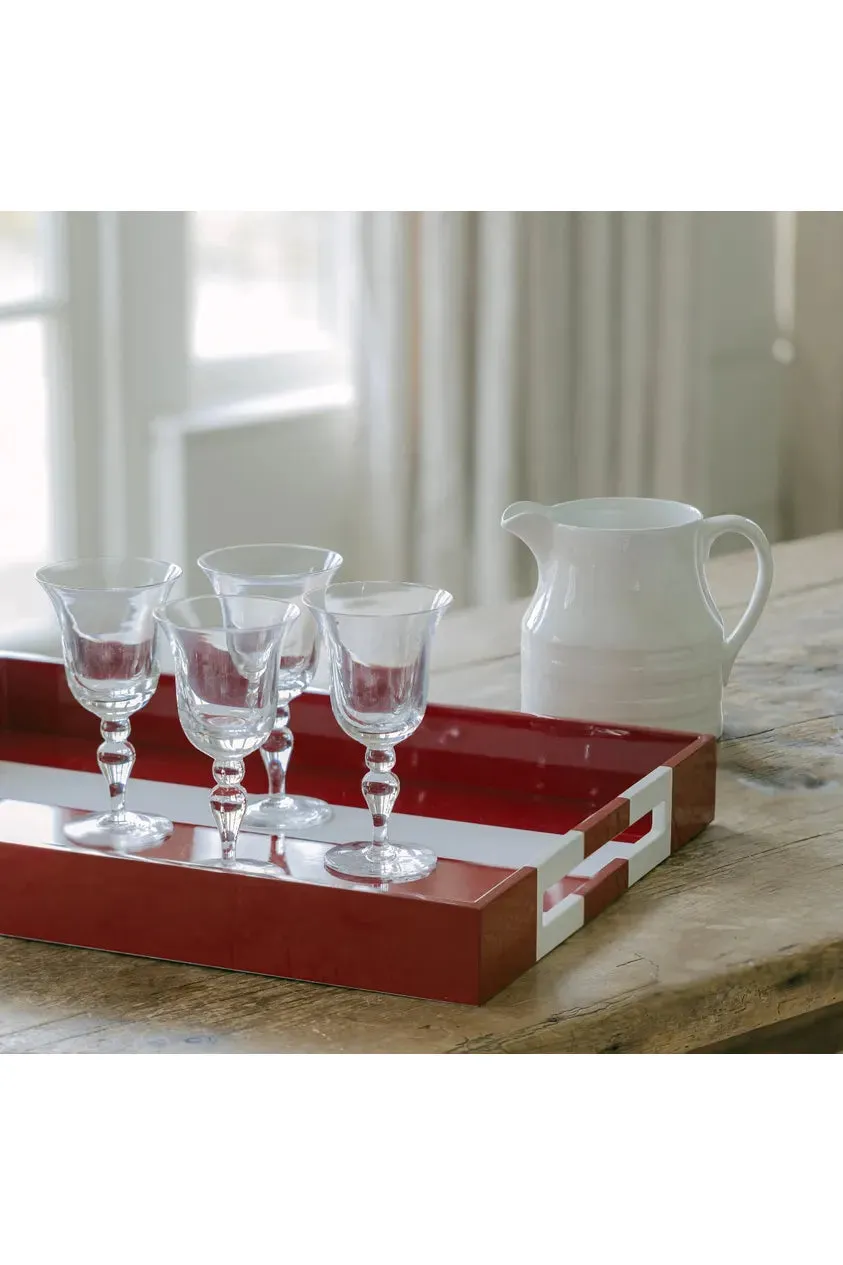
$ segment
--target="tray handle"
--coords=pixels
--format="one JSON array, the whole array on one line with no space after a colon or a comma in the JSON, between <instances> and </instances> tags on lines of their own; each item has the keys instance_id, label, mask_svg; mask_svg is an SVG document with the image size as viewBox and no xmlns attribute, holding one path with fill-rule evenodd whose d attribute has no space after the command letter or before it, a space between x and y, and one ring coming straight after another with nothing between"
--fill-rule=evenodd
<instances>
[{"instance_id":1,"label":"tray handle","mask_svg":"<svg viewBox=\"0 0 843 1265\"><path fill-rule=\"evenodd\" d=\"M652 813L652 823L648 832L637 841L626 843L613 838L586 856L586 838L581 830L571 830L563 837L559 845L537 868L537 960L543 957L584 925L587 920L586 901L582 886L588 882L588 899L601 909L605 905L603 888L616 888L618 880L616 861L626 860L628 888L670 855L672 826L671 819L673 771L670 766L661 766L642 778L619 797L629 802L629 823L623 827L622 833L648 813ZM545 892L565 878L582 880L579 890L569 894L547 911L543 907Z\"/></svg>"}]
</instances>

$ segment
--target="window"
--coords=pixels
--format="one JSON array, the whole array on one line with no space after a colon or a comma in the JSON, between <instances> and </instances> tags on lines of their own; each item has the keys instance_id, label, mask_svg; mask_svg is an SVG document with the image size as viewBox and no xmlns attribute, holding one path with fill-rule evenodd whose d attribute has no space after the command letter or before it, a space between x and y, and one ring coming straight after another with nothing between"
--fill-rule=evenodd
<instances>
[{"instance_id":1,"label":"window","mask_svg":"<svg viewBox=\"0 0 843 1265\"><path fill-rule=\"evenodd\" d=\"M51 433L55 423L54 406L59 390L57 351L60 313L60 216L27 212L0 212L0 472L0 621L7 636L24 636L43 620L44 602L32 579L33 571L51 556L56 525L53 520Z\"/></svg>"},{"instance_id":2,"label":"window","mask_svg":"<svg viewBox=\"0 0 843 1265\"><path fill-rule=\"evenodd\" d=\"M188 224L187 268L189 279L190 345L192 398L198 407L212 406L241 398L334 384L347 375L343 322L345 262L344 218L334 213L198 211L190 214Z\"/></svg>"},{"instance_id":3,"label":"window","mask_svg":"<svg viewBox=\"0 0 843 1265\"><path fill-rule=\"evenodd\" d=\"M324 317L320 284L321 255L328 236L322 222L329 217L306 213L210 212L191 212L190 257L192 287L192 355L200 362L272 355L324 345Z\"/></svg>"},{"instance_id":4,"label":"window","mask_svg":"<svg viewBox=\"0 0 843 1265\"><path fill-rule=\"evenodd\" d=\"M344 323L347 221L334 213L197 211L148 213L0 213L0 592L0 644L7 648L55 649L51 612L32 575L51 556L151 551L160 491L149 471L155 426L162 418L223 413L225 426L268 415L297 392L344 387L349 377ZM247 481L235 494L248 497Z\"/></svg>"}]
</instances>

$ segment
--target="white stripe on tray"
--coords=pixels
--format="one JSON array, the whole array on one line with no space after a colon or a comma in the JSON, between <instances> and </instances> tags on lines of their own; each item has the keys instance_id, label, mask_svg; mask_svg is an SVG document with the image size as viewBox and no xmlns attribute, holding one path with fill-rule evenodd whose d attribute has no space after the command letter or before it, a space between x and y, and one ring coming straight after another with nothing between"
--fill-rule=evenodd
<instances>
[{"instance_id":1,"label":"white stripe on tray","mask_svg":"<svg viewBox=\"0 0 843 1265\"><path fill-rule=\"evenodd\" d=\"M536 867L558 848L565 835L395 813L390 821L390 839L397 844L415 844L433 849L439 857L507 868ZM88 811L104 810L107 803L106 787L100 774L0 761L0 798ZM209 806L210 787L205 788L131 778L126 805L135 811L162 813L177 822L214 829ZM335 806L333 820L310 831L296 831L296 838L330 844L369 838L372 821L366 808Z\"/></svg>"}]
</instances>

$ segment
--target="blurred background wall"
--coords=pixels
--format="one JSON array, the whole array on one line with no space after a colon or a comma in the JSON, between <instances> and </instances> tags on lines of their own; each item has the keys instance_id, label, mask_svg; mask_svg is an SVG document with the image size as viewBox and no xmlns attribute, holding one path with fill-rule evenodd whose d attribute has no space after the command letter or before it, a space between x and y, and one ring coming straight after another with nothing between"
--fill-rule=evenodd
<instances>
[{"instance_id":1,"label":"blurred background wall","mask_svg":"<svg viewBox=\"0 0 843 1265\"><path fill-rule=\"evenodd\" d=\"M55 651L52 616L31 574L47 558L127 552L165 556L186 566L186 589L205 589L193 560L204 550L225 543L284 540L333 546L346 555L345 575L425 579L451 588L462 603L494 602L532 590L530 557L497 524L509 501L623 493L687 498L706 512L747 513L775 539L843 526L843 213L292 213L288 212L64 213L0 212L0 642L6 648Z\"/></svg>"}]
</instances>

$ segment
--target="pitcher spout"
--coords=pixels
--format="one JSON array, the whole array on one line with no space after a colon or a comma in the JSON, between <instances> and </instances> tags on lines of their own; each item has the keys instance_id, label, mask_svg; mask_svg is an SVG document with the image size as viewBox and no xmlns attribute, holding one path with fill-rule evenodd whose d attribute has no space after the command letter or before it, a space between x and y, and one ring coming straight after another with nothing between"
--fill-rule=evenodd
<instances>
[{"instance_id":1,"label":"pitcher spout","mask_svg":"<svg viewBox=\"0 0 843 1265\"><path fill-rule=\"evenodd\" d=\"M520 501L509 506L504 512L501 519L501 526L523 541L532 552L540 569L544 566L551 557L554 540L554 524L552 508L534 502Z\"/></svg>"}]
</instances>

